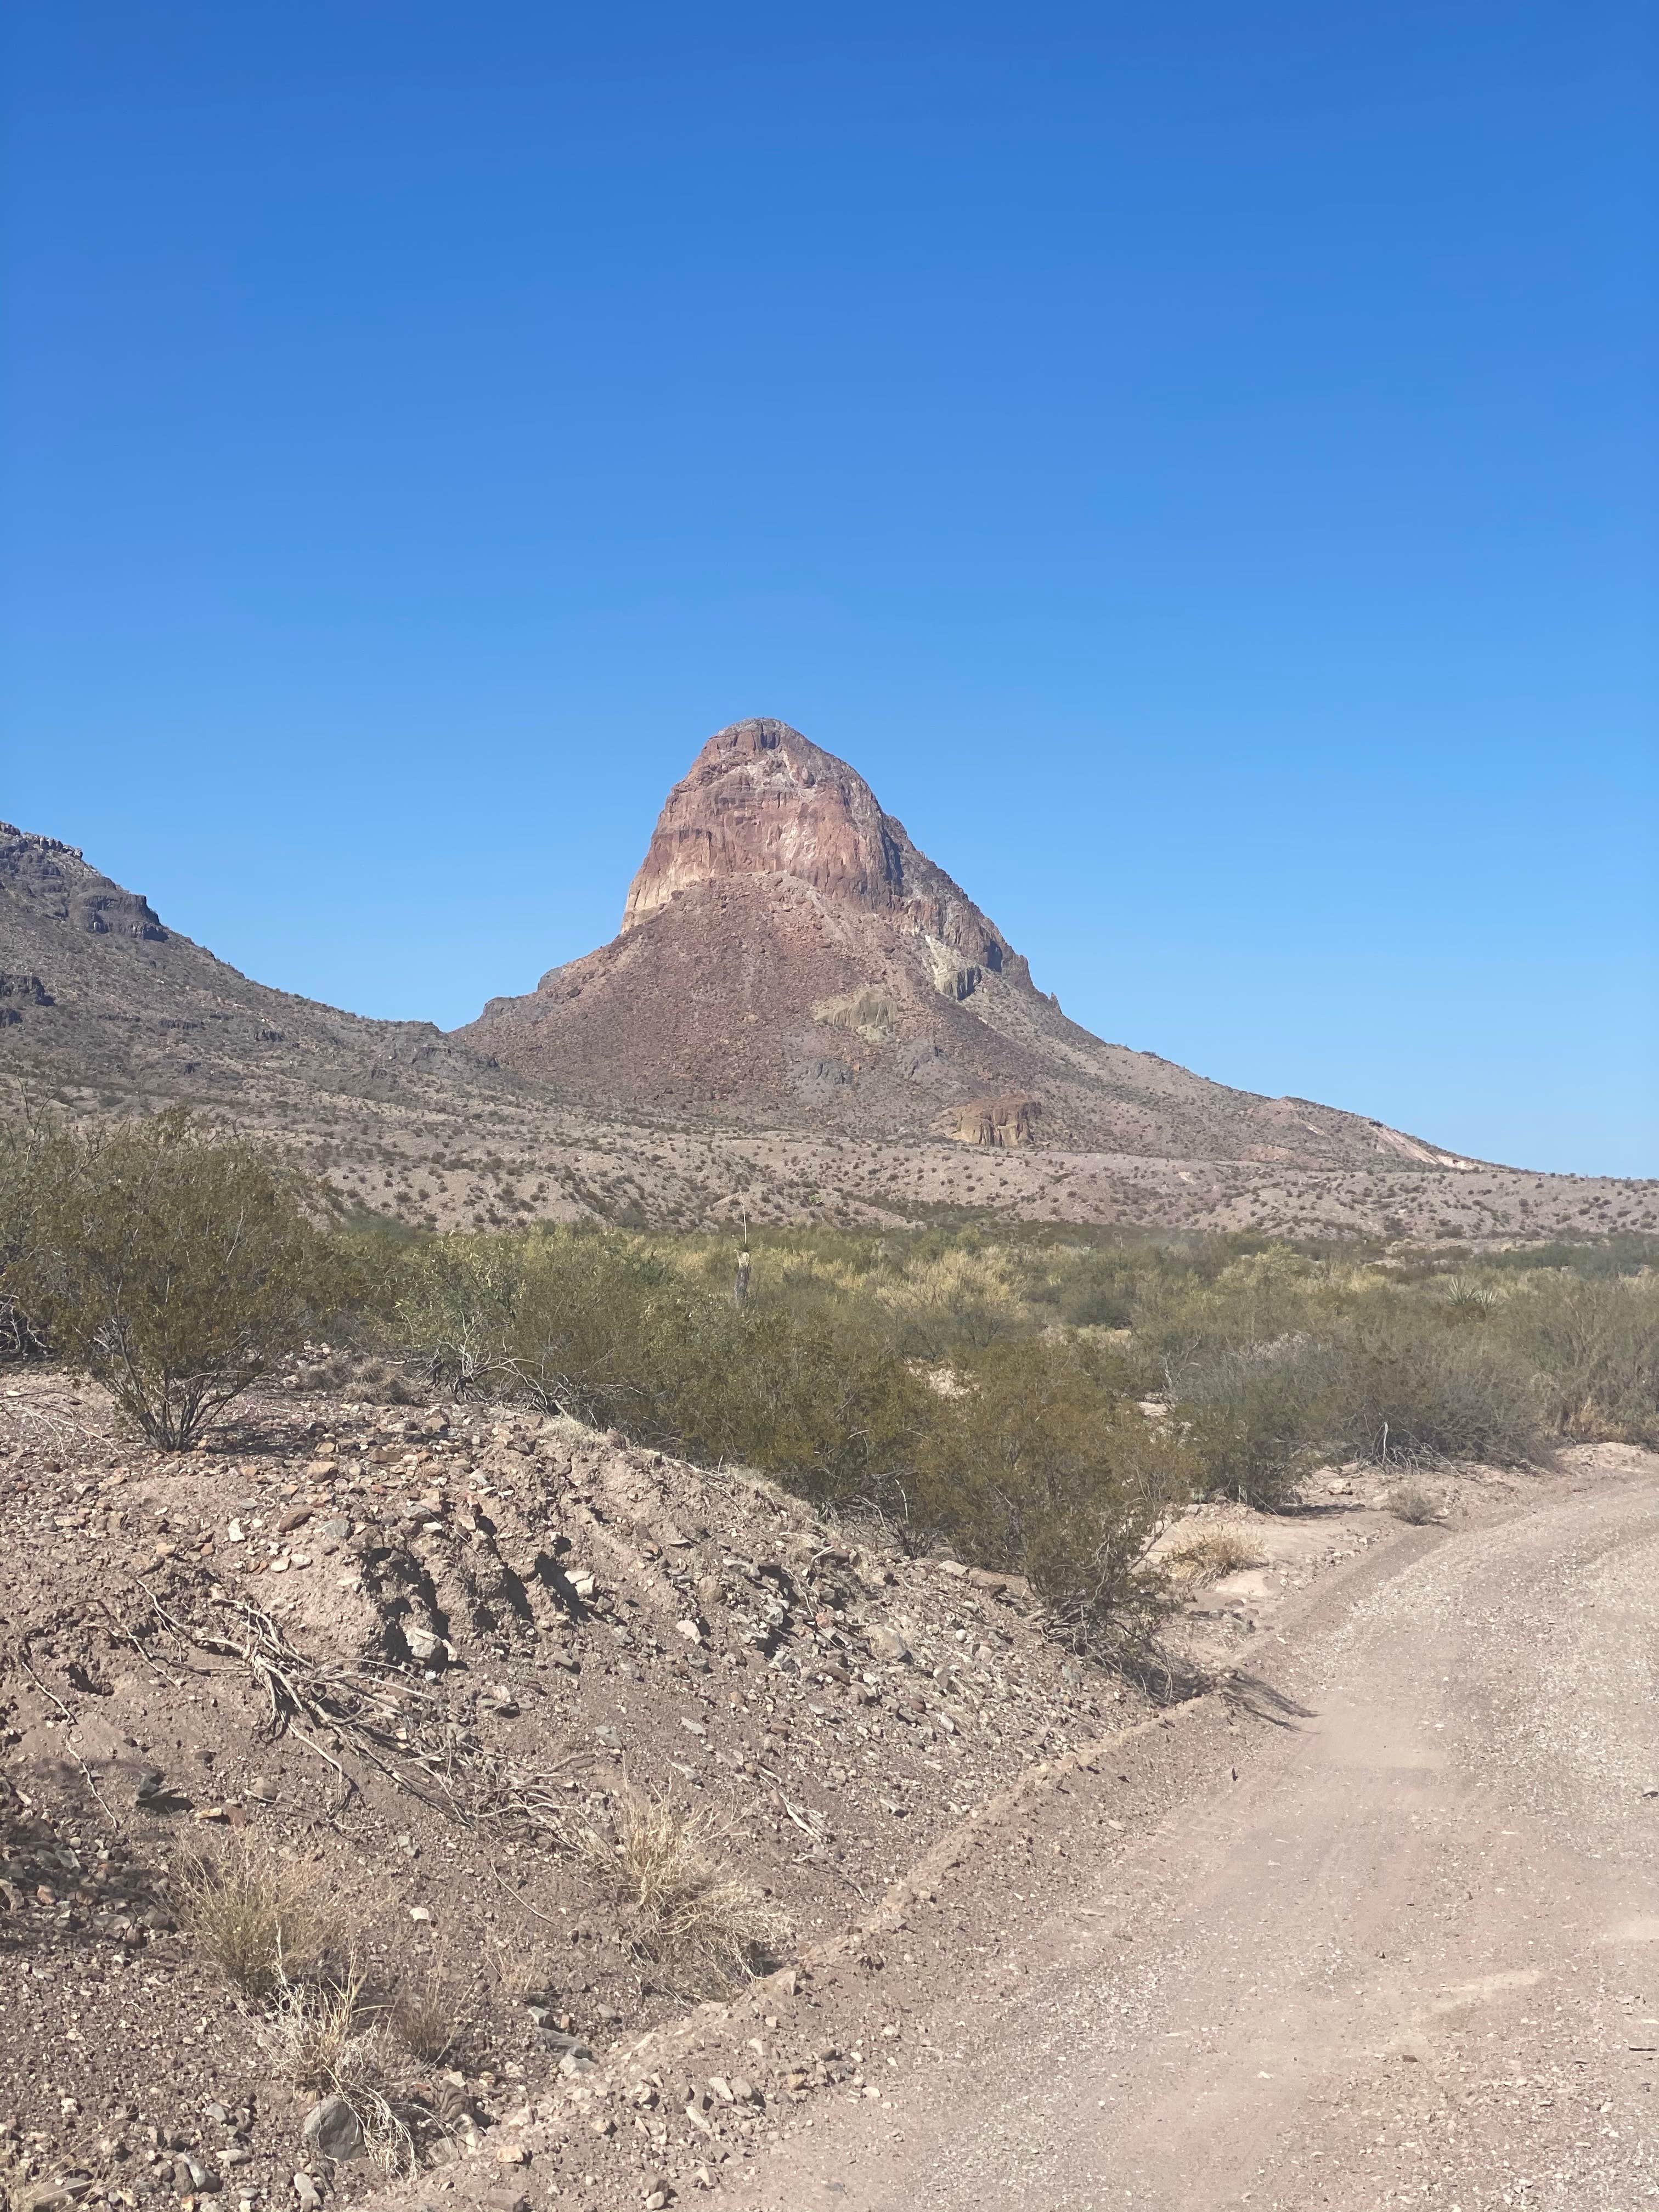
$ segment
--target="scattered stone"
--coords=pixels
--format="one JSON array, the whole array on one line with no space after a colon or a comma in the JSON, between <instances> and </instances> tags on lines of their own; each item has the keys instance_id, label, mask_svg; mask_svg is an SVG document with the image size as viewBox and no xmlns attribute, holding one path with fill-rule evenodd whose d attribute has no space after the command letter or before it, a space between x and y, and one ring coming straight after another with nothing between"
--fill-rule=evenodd
<instances>
[{"instance_id":1,"label":"scattered stone","mask_svg":"<svg viewBox=\"0 0 1659 2212\"><path fill-rule=\"evenodd\" d=\"M431 1629L410 1622L404 1626L404 1640L412 1659L423 1668L440 1670L457 1656L452 1644Z\"/></svg>"},{"instance_id":2,"label":"scattered stone","mask_svg":"<svg viewBox=\"0 0 1659 2212\"><path fill-rule=\"evenodd\" d=\"M363 2155L365 2146L362 2126L353 2109L343 2096L331 2095L322 2100L307 2116L302 2124L302 2136L324 2157L336 2161L353 2160ZM295 2176L295 2191L299 2194L299 2177Z\"/></svg>"},{"instance_id":3,"label":"scattered stone","mask_svg":"<svg viewBox=\"0 0 1659 2212\"><path fill-rule=\"evenodd\" d=\"M314 2181L308 2172L296 2172L292 2176L293 2192L301 2212L320 2212L322 2200Z\"/></svg>"}]
</instances>

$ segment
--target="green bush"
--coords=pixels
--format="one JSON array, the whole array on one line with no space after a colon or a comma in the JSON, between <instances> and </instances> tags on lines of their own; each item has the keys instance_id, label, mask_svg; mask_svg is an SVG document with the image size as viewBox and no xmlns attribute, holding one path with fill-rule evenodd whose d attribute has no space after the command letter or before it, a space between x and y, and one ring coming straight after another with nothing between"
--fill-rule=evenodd
<instances>
[{"instance_id":1,"label":"green bush","mask_svg":"<svg viewBox=\"0 0 1659 2212\"><path fill-rule=\"evenodd\" d=\"M1189 1364L1184 1371L1184 1393L1172 1410L1194 1465L1196 1484L1205 1496L1232 1498L1266 1511L1279 1510L1292 1500L1300 1480L1321 1456L1322 1401L1327 1385L1326 1363L1319 1349L1298 1340L1283 1347L1213 1355L1203 1365Z\"/></svg>"},{"instance_id":2,"label":"green bush","mask_svg":"<svg viewBox=\"0 0 1659 2212\"><path fill-rule=\"evenodd\" d=\"M185 1448L282 1355L302 1343L321 1288L319 1239L307 1217L301 1185L251 1139L207 1133L179 1109L88 1132L51 1131L34 1147L21 1182L27 1210L2 1285L46 1330L53 1350L99 1380L152 1441L167 1449Z\"/></svg>"},{"instance_id":3,"label":"green bush","mask_svg":"<svg viewBox=\"0 0 1659 2212\"><path fill-rule=\"evenodd\" d=\"M1164 1431L1119 1395L1091 1360L1085 1346L1041 1340L995 1344L955 1367L918 1449L914 1490L905 1501L912 1526L945 1539L970 1560L1024 1574L1079 1641L1108 1629L1121 1638L1146 1630L1164 1608L1168 1584L1146 1558L1154 1538L1191 1491L1190 1462Z\"/></svg>"},{"instance_id":4,"label":"green bush","mask_svg":"<svg viewBox=\"0 0 1659 2212\"><path fill-rule=\"evenodd\" d=\"M1353 1330L1332 1352L1328 1384L1316 1410L1317 1430L1328 1453L1378 1462L1464 1460L1500 1466L1521 1466L1548 1457L1548 1448L1539 1379L1526 1362L1486 1333L1462 1327L1435 1328L1389 1316L1390 1322L1371 1334Z\"/></svg>"},{"instance_id":5,"label":"green bush","mask_svg":"<svg viewBox=\"0 0 1659 2212\"><path fill-rule=\"evenodd\" d=\"M1565 1272L1534 1273L1494 1311L1493 1330L1512 1355L1538 1376L1544 1419L1553 1435L1575 1440L1614 1439L1659 1448L1659 1277L1584 1279Z\"/></svg>"}]
</instances>

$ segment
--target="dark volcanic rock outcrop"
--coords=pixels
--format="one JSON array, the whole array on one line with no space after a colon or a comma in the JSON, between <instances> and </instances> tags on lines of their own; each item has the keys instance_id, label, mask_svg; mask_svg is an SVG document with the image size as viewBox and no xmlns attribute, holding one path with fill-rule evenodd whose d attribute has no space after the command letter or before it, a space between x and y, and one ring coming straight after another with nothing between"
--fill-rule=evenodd
<instances>
[{"instance_id":1,"label":"dark volcanic rock outcrop","mask_svg":"<svg viewBox=\"0 0 1659 2212\"><path fill-rule=\"evenodd\" d=\"M526 998L494 1000L461 1038L577 1104L750 1125L830 1127L863 1137L950 1135L967 1143L1335 1165L1398 1158L1429 1164L1446 1156L1358 1115L1225 1089L1156 1057L1106 1043L1072 1022L1032 983L1027 963L962 888L917 848L856 771L783 723L754 719L716 732L668 798L625 905L622 933L602 949L549 973Z\"/></svg>"}]
</instances>

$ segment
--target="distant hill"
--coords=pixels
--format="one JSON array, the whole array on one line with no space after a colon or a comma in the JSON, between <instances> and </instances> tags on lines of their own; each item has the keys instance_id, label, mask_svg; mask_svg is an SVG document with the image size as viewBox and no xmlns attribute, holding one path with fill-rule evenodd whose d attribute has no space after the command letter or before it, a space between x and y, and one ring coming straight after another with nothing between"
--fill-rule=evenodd
<instances>
[{"instance_id":1,"label":"distant hill","mask_svg":"<svg viewBox=\"0 0 1659 2212\"><path fill-rule=\"evenodd\" d=\"M1354 1166L1395 1161L1456 1168L1455 1157L1369 1119L1291 1098L1268 1099L1211 1082L1157 1056L1105 1042L1069 1019L1031 981L1028 963L959 885L917 848L856 771L781 721L750 719L715 733L668 798L627 899L621 934L600 950L547 974L532 995L494 1000L457 1038L586 1106L765 1127L819 1127L871 1139L940 1135L999 1148L1040 1147L1307 1166Z\"/></svg>"},{"instance_id":2,"label":"distant hill","mask_svg":"<svg viewBox=\"0 0 1659 2212\"><path fill-rule=\"evenodd\" d=\"M432 1227L582 1218L682 1228L817 1218L884 1227L973 1218L1328 1236L1352 1232L1480 1242L1659 1228L1659 1186L1480 1166L1350 1113L1237 1091L1089 1035L1032 984L1025 962L968 896L917 849L854 771L781 724L760 720L718 733L667 800L614 941L448 1036L428 1023L371 1020L252 981L190 939L67 843L0 824L0 1112L34 1097L88 1115L182 1102L216 1119L270 1132L356 1206Z\"/></svg>"},{"instance_id":3,"label":"distant hill","mask_svg":"<svg viewBox=\"0 0 1659 2212\"><path fill-rule=\"evenodd\" d=\"M255 983L165 925L143 898L100 873L76 848L0 823L0 1047L8 1072L57 1088L264 1103L276 1092L304 1100L331 1093L355 1099L385 1097L438 1076L470 1085L488 1073L480 1057L429 1024L369 1020Z\"/></svg>"}]
</instances>

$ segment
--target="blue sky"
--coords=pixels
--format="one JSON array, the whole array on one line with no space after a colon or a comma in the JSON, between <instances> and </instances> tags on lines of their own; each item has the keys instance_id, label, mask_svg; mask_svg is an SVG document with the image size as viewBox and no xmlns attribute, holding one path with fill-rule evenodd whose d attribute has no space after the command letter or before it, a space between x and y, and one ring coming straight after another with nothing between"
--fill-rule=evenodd
<instances>
[{"instance_id":1,"label":"blue sky","mask_svg":"<svg viewBox=\"0 0 1659 2212\"><path fill-rule=\"evenodd\" d=\"M1077 1019L1235 1084L1351 1106L1482 1156L1574 1170L1659 1174L1654 725L1651 58L1634 4L1193 4L610 5L15 0L8 38L5 714L0 814L72 841L222 956L264 980L359 1009L455 1022L611 934L662 796L710 730L745 713L778 714L859 766L926 850L966 884Z\"/></svg>"}]
</instances>

